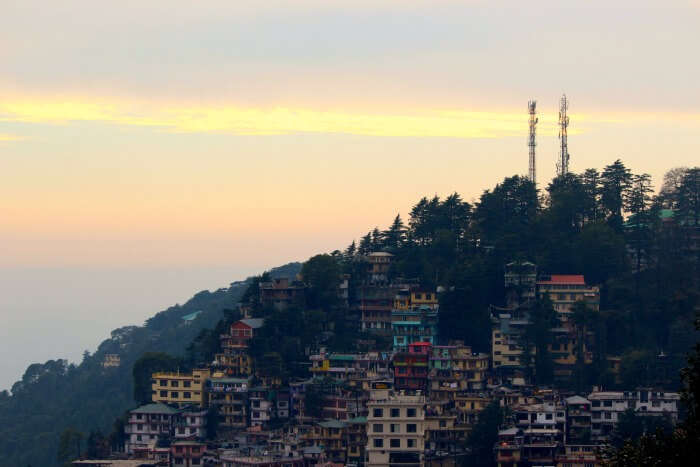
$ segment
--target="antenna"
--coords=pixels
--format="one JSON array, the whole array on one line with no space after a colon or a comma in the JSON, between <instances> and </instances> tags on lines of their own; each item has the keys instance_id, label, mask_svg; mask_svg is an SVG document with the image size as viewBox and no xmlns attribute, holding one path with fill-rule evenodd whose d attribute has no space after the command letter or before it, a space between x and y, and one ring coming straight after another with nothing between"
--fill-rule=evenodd
<instances>
[{"instance_id":1,"label":"antenna","mask_svg":"<svg viewBox=\"0 0 700 467\"><path fill-rule=\"evenodd\" d=\"M559 123L560 129L559 133L560 145L560 151L559 158L556 165L557 171L557 175L560 176L567 174L569 171L569 156L567 142L567 130L569 123L569 118L567 115L567 111L569 104L565 93L560 100Z\"/></svg>"},{"instance_id":2,"label":"antenna","mask_svg":"<svg viewBox=\"0 0 700 467\"><path fill-rule=\"evenodd\" d=\"M536 116L536 101L532 100L528 102L529 118L529 138L528 142L529 150L529 179L534 185L536 182L536 161L535 157L536 137L536 124L538 123L538 119Z\"/></svg>"}]
</instances>

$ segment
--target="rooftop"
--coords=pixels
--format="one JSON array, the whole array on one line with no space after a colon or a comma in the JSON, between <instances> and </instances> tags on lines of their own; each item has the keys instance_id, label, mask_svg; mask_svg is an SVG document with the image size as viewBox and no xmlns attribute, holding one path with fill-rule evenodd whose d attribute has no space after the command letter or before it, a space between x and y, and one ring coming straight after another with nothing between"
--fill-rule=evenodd
<instances>
[{"instance_id":1,"label":"rooftop","mask_svg":"<svg viewBox=\"0 0 700 467\"><path fill-rule=\"evenodd\" d=\"M543 275L542 279L537 281L537 284L566 284L585 285L585 280L583 275L560 275L554 274L548 277Z\"/></svg>"},{"instance_id":2,"label":"rooftop","mask_svg":"<svg viewBox=\"0 0 700 467\"><path fill-rule=\"evenodd\" d=\"M171 407L162 403L154 403L143 405L129 412L138 414L140 413L147 414L163 414L170 415L175 414L180 412L180 410Z\"/></svg>"}]
</instances>

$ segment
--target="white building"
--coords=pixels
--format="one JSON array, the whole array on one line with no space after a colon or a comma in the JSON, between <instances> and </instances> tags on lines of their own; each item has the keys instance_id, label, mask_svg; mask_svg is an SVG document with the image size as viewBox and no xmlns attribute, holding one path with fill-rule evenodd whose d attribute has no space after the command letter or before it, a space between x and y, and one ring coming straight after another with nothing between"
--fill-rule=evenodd
<instances>
[{"instance_id":1,"label":"white building","mask_svg":"<svg viewBox=\"0 0 700 467\"><path fill-rule=\"evenodd\" d=\"M680 397L678 393L673 392L655 391L647 389L642 389L635 391L594 391L587 397L591 401L592 421L592 435L594 439L602 440L607 438L614 429L622 413L629 409L634 410L638 415L655 416L668 416L674 425L678 418L678 404Z\"/></svg>"},{"instance_id":2,"label":"white building","mask_svg":"<svg viewBox=\"0 0 700 467\"><path fill-rule=\"evenodd\" d=\"M207 411L196 408L189 409L184 409L180 414L176 422L175 436L178 440L185 439L203 439L206 435L206 419Z\"/></svg>"},{"instance_id":3,"label":"white building","mask_svg":"<svg viewBox=\"0 0 700 467\"><path fill-rule=\"evenodd\" d=\"M151 451L159 437L173 435L176 422L180 411L161 403L154 403L142 406L129 412L129 417L124 429L126 437L125 446L125 452L128 454L133 454L137 452L147 452Z\"/></svg>"},{"instance_id":4,"label":"white building","mask_svg":"<svg viewBox=\"0 0 700 467\"><path fill-rule=\"evenodd\" d=\"M388 466L400 464L404 467L419 467L424 465L425 409L425 397L421 395L407 395L387 389L373 390L368 404L367 431L368 443L366 449L369 466Z\"/></svg>"}]
</instances>

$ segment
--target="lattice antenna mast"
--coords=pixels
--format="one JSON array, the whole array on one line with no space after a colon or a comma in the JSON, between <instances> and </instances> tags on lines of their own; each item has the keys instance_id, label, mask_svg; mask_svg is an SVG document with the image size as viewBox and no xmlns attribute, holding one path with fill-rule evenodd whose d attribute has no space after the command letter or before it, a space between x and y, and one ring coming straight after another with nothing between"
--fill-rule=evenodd
<instances>
[{"instance_id":1,"label":"lattice antenna mast","mask_svg":"<svg viewBox=\"0 0 700 467\"><path fill-rule=\"evenodd\" d=\"M557 175L566 175L569 171L569 156L567 142L568 137L567 130L569 123L569 117L567 116L567 112L569 104L565 94L561 97L560 105L559 120L560 132L559 130L560 150L559 158L557 162Z\"/></svg>"},{"instance_id":2,"label":"lattice antenna mast","mask_svg":"<svg viewBox=\"0 0 700 467\"><path fill-rule=\"evenodd\" d=\"M532 183L536 183L536 160L535 156L536 140L536 124L538 123L538 119L536 116L536 100L532 100L528 102L529 118L529 137L528 141L529 153L529 178Z\"/></svg>"}]
</instances>

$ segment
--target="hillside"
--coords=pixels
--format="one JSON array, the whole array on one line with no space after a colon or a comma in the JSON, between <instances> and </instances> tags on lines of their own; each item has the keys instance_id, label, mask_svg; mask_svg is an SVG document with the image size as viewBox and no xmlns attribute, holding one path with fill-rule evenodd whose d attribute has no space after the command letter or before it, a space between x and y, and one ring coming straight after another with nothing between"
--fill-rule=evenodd
<instances>
[{"instance_id":1,"label":"hillside","mask_svg":"<svg viewBox=\"0 0 700 467\"><path fill-rule=\"evenodd\" d=\"M143 326L126 326L112 331L110 338L102 342L93 354L86 353L78 365L62 360L54 360L30 365L21 379L12 386L11 394L5 391L0 394L0 461L2 467L31 466L38 467L58 465L56 455L60 434L68 426L85 433L98 429L107 434L111 432L113 421L126 410L134 406L132 368L135 361L146 352L166 352L173 355L184 355L187 346L202 329L213 327L223 316L223 309L233 308L248 287L249 279L232 283L229 287L213 291L200 291L184 304L173 306L150 317ZM291 263L269 271L272 277L294 277L300 270L300 263ZM106 354L119 354L121 366L104 368L102 364ZM197 312L195 319L188 321L182 318Z\"/></svg>"}]
</instances>

